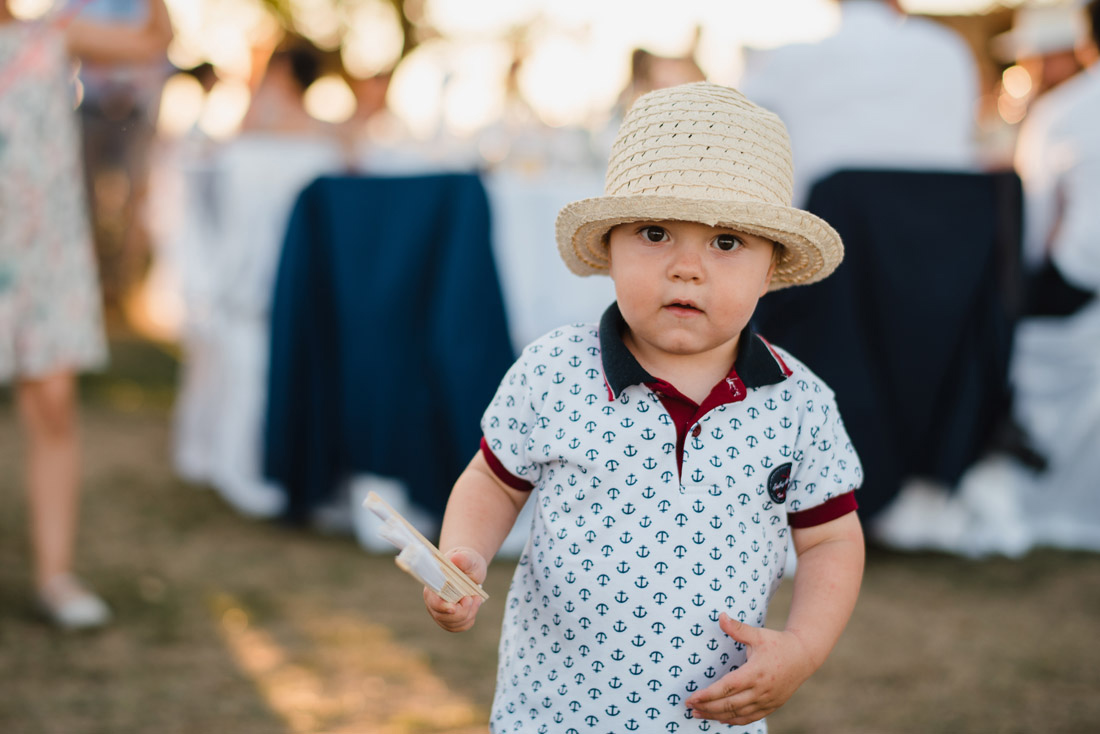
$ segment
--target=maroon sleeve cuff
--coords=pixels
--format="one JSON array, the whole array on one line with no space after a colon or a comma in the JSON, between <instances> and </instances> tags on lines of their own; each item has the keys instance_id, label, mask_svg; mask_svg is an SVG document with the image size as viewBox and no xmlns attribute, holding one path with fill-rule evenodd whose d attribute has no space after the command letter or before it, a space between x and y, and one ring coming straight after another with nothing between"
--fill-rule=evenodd
<instances>
[{"instance_id":1,"label":"maroon sleeve cuff","mask_svg":"<svg viewBox=\"0 0 1100 734\"><path fill-rule=\"evenodd\" d=\"M822 504L801 512L788 513L788 521L791 528L806 528L824 524L856 510L858 506L855 497L854 490L831 499Z\"/></svg>"},{"instance_id":2,"label":"maroon sleeve cuff","mask_svg":"<svg viewBox=\"0 0 1100 734\"><path fill-rule=\"evenodd\" d=\"M496 477L506 485L518 491L531 491L534 486L532 483L514 476L502 464L493 453L489 446L485 437L483 436L480 443L480 449L486 461Z\"/></svg>"}]
</instances>

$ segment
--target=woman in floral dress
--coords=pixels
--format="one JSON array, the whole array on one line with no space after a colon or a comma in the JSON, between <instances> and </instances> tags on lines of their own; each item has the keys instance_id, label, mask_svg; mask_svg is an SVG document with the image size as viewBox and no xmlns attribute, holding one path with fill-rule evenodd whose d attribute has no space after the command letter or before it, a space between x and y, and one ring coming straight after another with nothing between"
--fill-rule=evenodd
<instances>
[{"instance_id":1,"label":"woman in floral dress","mask_svg":"<svg viewBox=\"0 0 1100 734\"><path fill-rule=\"evenodd\" d=\"M0 0L0 383L14 383L18 411L27 435L26 471L34 579L39 606L51 621L64 628L95 627L109 621L108 607L72 575L78 512L80 464L75 383L76 372L103 367L108 358L101 316L101 304L83 185L78 134L74 112L73 56L101 62L139 62L162 58L172 31L162 0L151 0L147 23L140 27L84 22L70 15L89 2L80 0L41 22L16 22L5 0Z\"/></svg>"}]
</instances>

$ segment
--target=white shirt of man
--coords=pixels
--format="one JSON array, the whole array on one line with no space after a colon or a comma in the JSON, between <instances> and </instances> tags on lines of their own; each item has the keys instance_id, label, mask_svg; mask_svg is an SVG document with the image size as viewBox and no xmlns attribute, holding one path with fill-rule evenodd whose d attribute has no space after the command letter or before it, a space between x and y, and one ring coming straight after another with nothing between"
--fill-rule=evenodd
<instances>
[{"instance_id":1,"label":"white shirt of man","mask_svg":"<svg viewBox=\"0 0 1100 734\"><path fill-rule=\"evenodd\" d=\"M794 205L804 206L813 183L842 168L892 168L930 170L973 170L975 164L976 105L978 98L978 77L972 54L962 37L935 22L899 14L883 0L846 0L840 4L841 22L838 32L820 42L794 45L757 53L750 61L739 88L748 98L780 115L791 137L795 178Z\"/></svg>"},{"instance_id":2,"label":"white shirt of man","mask_svg":"<svg viewBox=\"0 0 1100 734\"><path fill-rule=\"evenodd\" d=\"M1100 65L1094 65L1047 93L1037 101L1022 125L1017 147L1016 168L1025 186L1025 214L1024 257L1032 265L1039 264L1049 254L1065 278L1072 284L1087 290L1100 291L1100 217L1096 214L1100 199Z\"/></svg>"}]
</instances>

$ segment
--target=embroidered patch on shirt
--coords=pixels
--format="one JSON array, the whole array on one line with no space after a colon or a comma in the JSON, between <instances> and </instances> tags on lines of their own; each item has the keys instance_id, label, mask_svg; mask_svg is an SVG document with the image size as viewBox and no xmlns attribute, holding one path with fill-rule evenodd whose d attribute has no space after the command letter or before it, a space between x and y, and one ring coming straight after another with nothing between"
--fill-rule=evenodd
<instances>
[{"instance_id":1,"label":"embroidered patch on shirt","mask_svg":"<svg viewBox=\"0 0 1100 734\"><path fill-rule=\"evenodd\" d=\"M767 482L767 488L768 494L772 501L780 505L785 502L790 481L790 476L792 468L792 463L788 462L775 467L769 475Z\"/></svg>"}]
</instances>

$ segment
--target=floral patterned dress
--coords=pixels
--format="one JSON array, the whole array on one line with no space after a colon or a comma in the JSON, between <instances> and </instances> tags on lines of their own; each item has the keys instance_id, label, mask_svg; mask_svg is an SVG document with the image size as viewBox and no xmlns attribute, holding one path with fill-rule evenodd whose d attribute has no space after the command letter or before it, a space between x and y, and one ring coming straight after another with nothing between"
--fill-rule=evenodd
<instances>
[{"instance_id":1,"label":"floral patterned dress","mask_svg":"<svg viewBox=\"0 0 1100 734\"><path fill-rule=\"evenodd\" d=\"M102 308L86 206L71 82L72 68L60 34L43 25L0 23L0 382L45 376L63 369L94 369L106 363L107 352L102 323Z\"/></svg>"}]
</instances>

